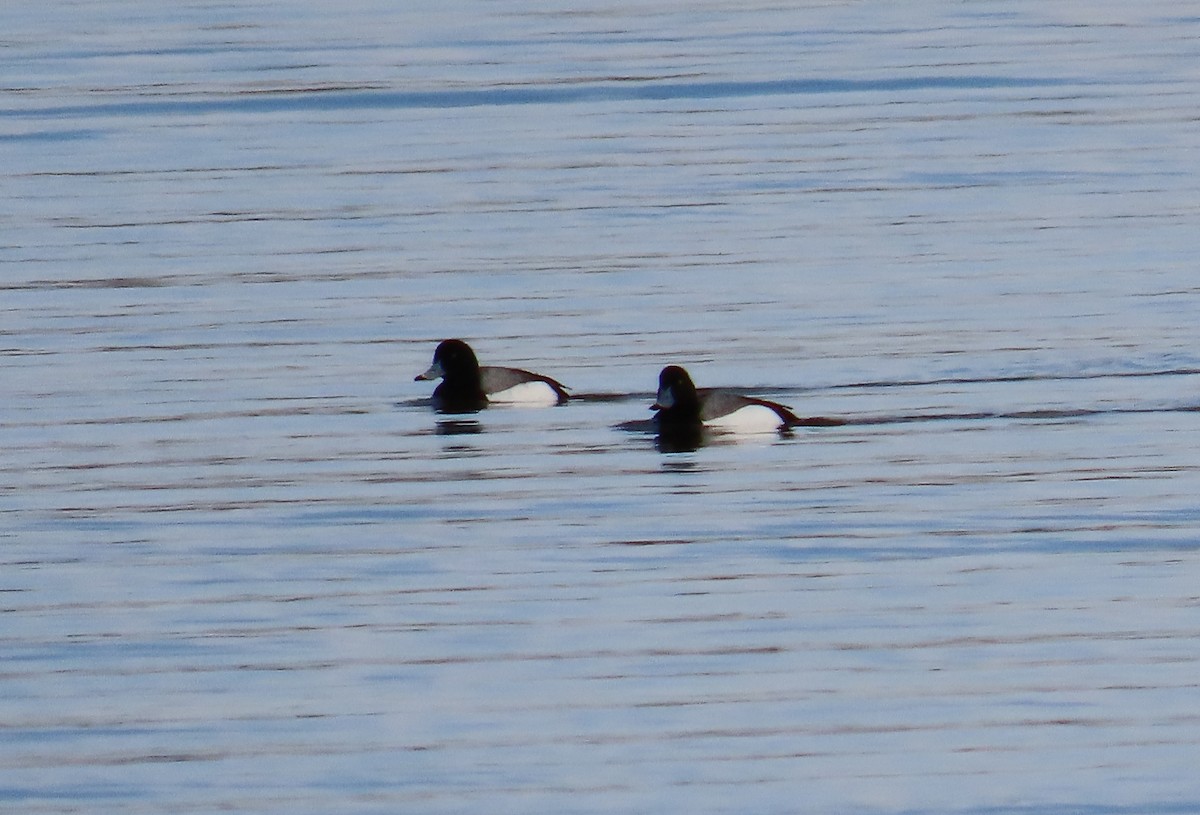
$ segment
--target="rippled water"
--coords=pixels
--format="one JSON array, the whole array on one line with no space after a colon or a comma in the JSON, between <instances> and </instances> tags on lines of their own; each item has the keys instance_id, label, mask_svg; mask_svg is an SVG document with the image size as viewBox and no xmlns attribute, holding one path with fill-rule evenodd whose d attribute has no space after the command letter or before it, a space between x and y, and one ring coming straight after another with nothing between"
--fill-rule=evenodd
<instances>
[{"instance_id":1,"label":"rippled water","mask_svg":"<svg viewBox=\"0 0 1200 815\"><path fill-rule=\"evenodd\" d=\"M1 12L0 465L0 803L21 812L564 812L1171 813L1200 811L1196 771L1200 645L1200 370L1197 261L1200 17L1169 3L721 4L121 3L7 7ZM647 415L659 368L685 364L699 384L735 386L846 424L662 453L652 436L617 428ZM565 407L437 416L420 382L437 340L467 337L486 363L526 366L566 381L578 397Z\"/></svg>"}]
</instances>

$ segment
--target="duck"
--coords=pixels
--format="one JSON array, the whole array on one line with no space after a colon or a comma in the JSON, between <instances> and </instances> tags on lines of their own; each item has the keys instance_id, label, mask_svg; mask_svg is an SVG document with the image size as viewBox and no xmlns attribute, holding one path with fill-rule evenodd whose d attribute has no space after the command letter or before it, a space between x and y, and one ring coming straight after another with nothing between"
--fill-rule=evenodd
<instances>
[{"instance_id":1,"label":"duck","mask_svg":"<svg viewBox=\"0 0 1200 815\"><path fill-rule=\"evenodd\" d=\"M687 371L682 366L670 365L660 371L656 401L650 408L656 411L655 420L660 432L693 432L703 428L739 433L759 433L781 431L809 423L795 414L790 408L779 403L717 388L697 389Z\"/></svg>"},{"instance_id":2,"label":"duck","mask_svg":"<svg viewBox=\"0 0 1200 815\"><path fill-rule=\"evenodd\" d=\"M563 404L570 398L565 385L553 378L518 368L490 366L481 366L473 349L462 339L447 339L439 343L435 350L431 367L415 377L413 381L442 380L434 390L432 398L435 409L444 413L475 413L490 404L534 405L547 406Z\"/></svg>"}]
</instances>

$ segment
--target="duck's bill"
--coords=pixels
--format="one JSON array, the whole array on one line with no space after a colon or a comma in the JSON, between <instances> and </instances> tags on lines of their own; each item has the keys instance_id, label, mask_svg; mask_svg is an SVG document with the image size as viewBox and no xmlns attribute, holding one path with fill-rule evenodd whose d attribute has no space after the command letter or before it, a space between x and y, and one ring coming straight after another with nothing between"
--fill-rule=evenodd
<instances>
[{"instance_id":1,"label":"duck's bill","mask_svg":"<svg viewBox=\"0 0 1200 815\"><path fill-rule=\"evenodd\" d=\"M671 408L674 404L674 398L669 388L662 388L657 393L655 402L650 408L654 410L661 410Z\"/></svg>"},{"instance_id":2,"label":"duck's bill","mask_svg":"<svg viewBox=\"0 0 1200 815\"><path fill-rule=\"evenodd\" d=\"M440 364L434 362L424 373L417 375L414 379L414 381L422 381L438 379L444 376L444 372Z\"/></svg>"}]
</instances>

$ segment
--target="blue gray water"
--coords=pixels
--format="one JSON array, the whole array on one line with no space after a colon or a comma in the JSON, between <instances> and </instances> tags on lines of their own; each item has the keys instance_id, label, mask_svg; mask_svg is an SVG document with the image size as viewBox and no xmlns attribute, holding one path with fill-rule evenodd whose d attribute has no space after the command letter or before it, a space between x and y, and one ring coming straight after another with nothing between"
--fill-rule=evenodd
<instances>
[{"instance_id":1,"label":"blue gray water","mask_svg":"<svg viewBox=\"0 0 1200 815\"><path fill-rule=\"evenodd\" d=\"M0 807L23 813L641 812L1133 815L1200 811L1200 507L1200 174L1200 15L1168 2L687 3L158 3L8 4L0 12L0 450ZM701 385L735 386L847 424L662 453L652 437L615 426L647 416L659 368L682 363ZM496 408L458 419L433 414L421 373L440 338L468 338L486 363L530 367L566 382L580 398L550 410Z\"/></svg>"}]
</instances>

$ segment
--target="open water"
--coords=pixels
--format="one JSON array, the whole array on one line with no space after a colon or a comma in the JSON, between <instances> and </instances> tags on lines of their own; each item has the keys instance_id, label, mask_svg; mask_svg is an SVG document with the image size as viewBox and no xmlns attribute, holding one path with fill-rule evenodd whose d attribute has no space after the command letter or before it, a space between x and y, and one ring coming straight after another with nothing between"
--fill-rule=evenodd
<instances>
[{"instance_id":1,"label":"open water","mask_svg":"<svg viewBox=\"0 0 1200 815\"><path fill-rule=\"evenodd\" d=\"M23 813L685 812L1126 815L1200 810L1200 9L1175 2L486 2L51 2L0 9L0 808ZM699 384L735 386L847 424L669 452L616 425L647 416L659 368L685 364ZM440 338L468 338L486 363L528 367L565 381L579 397L565 407L437 416L417 381Z\"/></svg>"}]
</instances>

